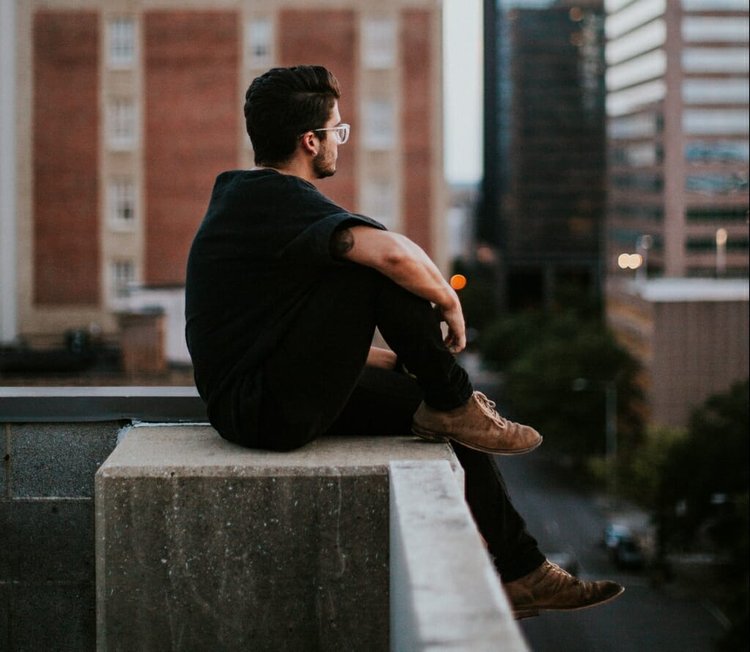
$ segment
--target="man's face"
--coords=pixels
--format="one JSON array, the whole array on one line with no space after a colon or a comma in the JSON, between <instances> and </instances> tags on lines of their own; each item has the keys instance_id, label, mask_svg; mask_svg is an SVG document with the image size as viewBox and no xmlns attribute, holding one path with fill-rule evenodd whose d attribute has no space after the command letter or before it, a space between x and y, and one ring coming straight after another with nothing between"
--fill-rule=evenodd
<instances>
[{"instance_id":1,"label":"man's face","mask_svg":"<svg viewBox=\"0 0 750 652\"><path fill-rule=\"evenodd\" d=\"M338 146L336 138L334 134L330 132L319 132L320 149L318 153L313 159L313 168L316 178L321 179L335 175L338 152L337 150ZM338 102L336 101L333 106L330 118L323 127L329 128L337 126L341 123L341 119L338 107Z\"/></svg>"}]
</instances>

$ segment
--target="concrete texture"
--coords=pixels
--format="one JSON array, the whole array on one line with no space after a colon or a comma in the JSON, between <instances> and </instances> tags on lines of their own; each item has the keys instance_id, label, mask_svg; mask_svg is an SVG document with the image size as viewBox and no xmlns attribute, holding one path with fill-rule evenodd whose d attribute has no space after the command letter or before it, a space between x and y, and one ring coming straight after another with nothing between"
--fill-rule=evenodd
<instances>
[{"instance_id":1,"label":"concrete texture","mask_svg":"<svg viewBox=\"0 0 750 652\"><path fill-rule=\"evenodd\" d=\"M446 462L396 462L390 465L390 529L391 649L397 652L433 652L455 650L478 652L492 651L521 652L528 649L516 624L496 573L470 514L455 476Z\"/></svg>"},{"instance_id":2,"label":"concrete texture","mask_svg":"<svg viewBox=\"0 0 750 652\"><path fill-rule=\"evenodd\" d=\"M47 582L92 582L94 571L94 524L92 504L90 500L76 502L68 501L16 501L0 503L0 527L7 526L3 531L3 544L0 550L0 576L8 581L25 582L38 585Z\"/></svg>"},{"instance_id":3,"label":"concrete texture","mask_svg":"<svg viewBox=\"0 0 750 652\"><path fill-rule=\"evenodd\" d=\"M91 583L67 584L50 584L44 586L24 584L10 586L10 611L15 615L11 627L9 652L64 651L76 652L90 650L95 639L95 611L94 588Z\"/></svg>"},{"instance_id":4,"label":"concrete texture","mask_svg":"<svg viewBox=\"0 0 750 652\"><path fill-rule=\"evenodd\" d=\"M40 497L93 497L93 475L115 446L119 425L110 423L84 424L36 424L14 424L9 452L12 481L12 495L17 498Z\"/></svg>"},{"instance_id":5,"label":"concrete texture","mask_svg":"<svg viewBox=\"0 0 750 652\"><path fill-rule=\"evenodd\" d=\"M459 467L449 446L422 443L411 438L323 439L291 454L246 450L223 441L211 428L201 426L133 427L96 475L97 601L97 633L99 650L361 650L388 650L389 640L388 464L394 460L438 460Z\"/></svg>"},{"instance_id":6,"label":"concrete texture","mask_svg":"<svg viewBox=\"0 0 750 652\"><path fill-rule=\"evenodd\" d=\"M0 451L2 455L0 505L0 650L91 650L95 643L95 580L93 479L97 468L114 448L121 424L117 422L81 423L4 423L0 420Z\"/></svg>"}]
</instances>

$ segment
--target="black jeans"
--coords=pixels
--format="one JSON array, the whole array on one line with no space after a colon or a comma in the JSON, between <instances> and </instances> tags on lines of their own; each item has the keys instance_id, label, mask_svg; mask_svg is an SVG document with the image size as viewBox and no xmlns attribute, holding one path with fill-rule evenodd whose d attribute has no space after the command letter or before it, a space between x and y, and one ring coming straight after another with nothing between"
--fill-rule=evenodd
<instances>
[{"instance_id":1,"label":"black jeans","mask_svg":"<svg viewBox=\"0 0 750 652\"><path fill-rule=\"evenodd\" d=\"M374 436L409 435L412 416L421 400L436 409L449 410L464 404L474 391L467 375L443 343L438 316L429 304L371 269L350 264L327 273L307 301L298 322L284 335L283 343L264 365L259 435L252 445L275 450L289 450L303 445L320 435L369 435ZM545 560L511 502L503 480L491 456L453 443L453 448L464 470L467 502L504 581L511 581L531 572ZM365 366L365 362L376 326L412 375Z\"/></svg>"}]
</instances>

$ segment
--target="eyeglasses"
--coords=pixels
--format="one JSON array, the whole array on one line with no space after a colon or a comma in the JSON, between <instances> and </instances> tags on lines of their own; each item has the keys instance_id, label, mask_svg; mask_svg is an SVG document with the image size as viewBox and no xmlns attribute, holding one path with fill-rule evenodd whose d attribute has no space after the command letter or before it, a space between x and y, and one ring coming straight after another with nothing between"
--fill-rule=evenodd
<instances>
[{"instance_id":1,"label":"eyeglasses","mask_svg":"<svg viewBox=\"0 0 750 652\"><path fill-rule=\"evenodd\" d=\"M337 144L344 144L348 141L350 132L350 124L342 123L337 126L328 128L321 128L310 130L314 132L325 131L332 131L336 140Z\"/></svg>"}]
</instances>

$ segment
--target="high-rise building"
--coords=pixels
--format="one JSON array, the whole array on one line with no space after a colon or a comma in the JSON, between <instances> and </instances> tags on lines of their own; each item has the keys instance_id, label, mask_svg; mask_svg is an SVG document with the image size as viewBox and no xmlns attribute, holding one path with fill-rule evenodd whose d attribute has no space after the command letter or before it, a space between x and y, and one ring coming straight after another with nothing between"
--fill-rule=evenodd
<instances>
[{"instance_id":1,"label":"high-rise building","mask_svg":"<svg viewBox=\"0 0 750 652\"><path fill-rule=\"evenodd\" d=\"M197 0L183 3L167 0L13 0L12 25L3 27L4 50L15 53L14 80L2 77L3 91L13 90L15 157L10 157L15 173L12 192L15 211L2 217L3 234L13 233L15 242L2 247L16 256L13 283L2 277L3 306L16 314L15 326L5 326L0 341L19 336L33 343L60 337L65 330L95 323L114 334L123 293L131 284L159 287L182 285L188 247L202 217L215 176L224 169L252 166L252 153L241 110L245 91L251 79L274 65L321 64L330 68L342 83L341 116L353 126L351 142L340 150L339 172L319 185L322 191L347 208L371 216L413 238L440 261L444 261L442 148L441 7L440 0L391 0L375 3L364 0Z\"/></svg>"},{"instance_id":2,"label":"high-rise building","mask_svg":"<svg viewBox=\"0 0 750 652\"><path fill-rule=\"evenodd\" d=\"M606 0L607 101L609 153L607 267L610 275L634 274L627 269L642 264L642 276L690 277L707 276L748 276L748 0Z\"/></svg>"},{"instance_id":3,"label":"high-rise building","mask_svg":"<svg viewBox=\"0 0 750 652\"><path fill-rule=\"evenodd\" d=\"M486 84L488 91L484 189L480 214L479 239L495 246L504 300L509 309L550 304L561 285L572 284L595 294L600 290L600 253L605 202L605 148L603 8L601 0L543 2L518 0L496 1L489 8L490 28L495 14L494 29L488 30L487 70Z\"/></svg>"},{"instance_id":4,"label":"high-rise building","mask_svg":"<svg viewBox=\"0 0 750 652\"><path fill-rule=\"evenodd\" d=\"M651 422L684 427L692 411L713 393L726 391L732 382L748 377L748 161L750 157L748 115L748 5L746 0L606 0L608 149L609 155L606 313L610 328L640 364L642 388Z\"/></svg>"}]
</instances>

